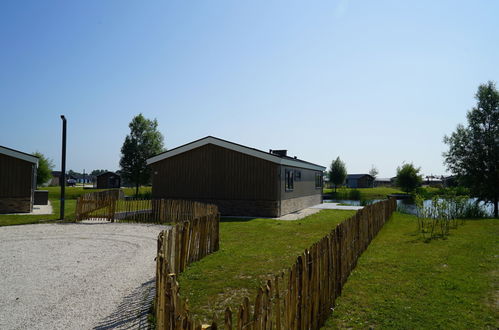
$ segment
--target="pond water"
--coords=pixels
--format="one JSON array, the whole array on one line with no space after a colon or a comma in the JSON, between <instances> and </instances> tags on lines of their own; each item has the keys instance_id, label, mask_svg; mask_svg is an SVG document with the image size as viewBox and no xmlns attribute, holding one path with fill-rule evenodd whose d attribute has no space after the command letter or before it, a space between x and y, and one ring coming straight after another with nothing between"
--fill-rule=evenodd
<instances>
[{"instance_id":1,"label":"pond water","mask_svg":"<svg viewBox=\"0 0 499 330\"><path fill-rule=\"evenodd\" d=\"M413 201L407 200L397 200L397 211L409 214L416 215L417 209ZM487 216L493 216L493 204L489 203L479 202L478 207L485 212ZM425 200L423 205L426 209L432 206L432 200ZM467 200L467 204L471 206L477 202L477 198L471 198Z\"/></svg>"},{"instance_id":2,"label":"pond water","mask_svg":"<svg viewBox=\"0 0 499 330\"><path fill-rule=\"evenodd\" d=\"M326 199L322 201L325 203L336 203L354 206L363 206L372 204L383 200L380 199L372 200L340 200L336 199L332 200L326 200Z\"/></svg>"},{"instance_id":3,"label":"pond water","mask_svg":"<svg viewBox=\"0 0 499 330\"><path fill-rule=\"evenodd\" d=\"M409 214L416 215L416 207L413 201L408 199L404 200L397 200L397 210L400 212ZM372 204L381 201L380 199L374 200L326 200L326 199L322 202L327 203L338 203L347 205L358 206L363 206ZM493 216L493 204L481 202L477 205L489 216ZM424 207L430 207L433 201L430 200L424 200ZM469 205L475 203L477 199L475 198L470 198L468 201Z\"/></svg>"}]
</instances>

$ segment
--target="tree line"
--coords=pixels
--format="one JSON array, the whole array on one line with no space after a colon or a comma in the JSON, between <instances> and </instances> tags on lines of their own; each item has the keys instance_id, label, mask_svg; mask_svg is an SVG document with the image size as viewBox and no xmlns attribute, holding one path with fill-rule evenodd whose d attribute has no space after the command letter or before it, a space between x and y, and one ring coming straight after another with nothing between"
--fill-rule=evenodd
<instances>
[{"instance_id":1,"label":"tree line","mask_svg":"<svg viewBox=\"0 0 499 330\"><path fill-rule=\"evenodd\" d=\"M469 189L472 195L480 201L493 204L495 218L499 217L499 93L494 82L489 81L485 84L480 85L475 96L477 103L467 114L467 125L459 124L454 132L449 136L445 136L443 140L448 146L448 151L443 153L444 163L449 171L456 176L458 184ZM407 163L398 167L395 182L397 186L407 193L412 192L423 183L420 167L416 167L413 163ZM347 174L346 165L338 156L331 164L328 174L330 181L334 186L336 193L336 188L344 184ZM377 170L373 165L370 173L374 178L378 174Z\"/></svg>"}]
</instances>

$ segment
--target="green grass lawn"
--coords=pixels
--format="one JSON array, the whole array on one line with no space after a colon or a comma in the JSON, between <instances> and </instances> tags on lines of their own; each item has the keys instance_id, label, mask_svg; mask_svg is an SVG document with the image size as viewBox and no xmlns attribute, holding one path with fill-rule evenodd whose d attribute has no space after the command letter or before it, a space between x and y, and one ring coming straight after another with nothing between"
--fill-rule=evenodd
<instances>
[{"instance_id":1,"label":"green grass lawn","mask_svg":"<svg viewBox=\"0 0 499 330\"><path fill-rule=\"evenodd\" d=\"M456 329L498 329L499 251L499 219L469 220L457 229L452 230L447 240L436 240L426 243L415 233L416 226L415 217L396 213L394 217L387 223L361 257L356 268L350 276L337 303L334 313L329 319L325 328L329 329L342 328L385 328L408 329L443 328Z\"/></svg>"},{"instance_id":2,"label":"green grass lawn","mask_svg":"<svg viewBox=\"0 0 499 330\"><path fill-rule=\"evenodd\" d=\"M60 205L60 187L39 187L40 190L49 190L49 199L53 208L53 213L50 215L24 215L20 214L16 215L10 215L0 214L0 226L30 224L54 221L59 219ZM100 191L107 189L84 189L80 186L76 187L66 187L65 192L66 199L65 206L65 216L66 220L73 220L75 215L76 202L76 198L86 193ZM139 194L147 194L151 192L151 187L139 187ZM123 188L126 196L133 196L135 192L135 188Z\"/></svg>"},{"instance_id":3,"label":"green grass lawn","mask_svg":"<svg viewBox=\"0 0 499 330\"><path fill-rule=\"evenodd\" d=\"M65 192L66 199L75 199L82 195L82 194L101 191L109 189L85 189L80 186L75 187L66 187ZM43 190L49 190L49 199L60 199L60 187L42 187L38 189ZM130 188L122 188L126 196L135 196L135 188ZM139 194L143 195L151 192L151 187L141 186L143 187L139 187Z\"/></svg>"},{"instance_id":4,"label":"green grass lawn","mask_svg":"<svg viewBox=\"0 0 499 330\"><path fill-rule=\"evenodd\" d=\"M220 250L190 265L186 271L180 275L179 280L182 294L188 299L190 309L198 319L206 321L211 319L215 311L219 320L223 320L223 312L228 305L234 310L242 301L245 296L253 300L256 294L257 287L273 275L285 270L294 263L298 255L332 230L334 226L355 213L354 211L324 210L320 212L298 221L282 221L267 219L223 219L220 225Z\"/></svg>"},{"instance_id":5,"label":"green grass lawn","mask_svg":"<svg viewBox=\"0 0 499 330\"><path fill-rule=\"evenodd\" d=\"M59 200L50 200L53 208L53 213L50 215L12 215L0 214L0 226L16 225L25 224L31 224L45 222L50 222L59 219L60 205ZM76 200L65 200L65 218L68 220L74 219L75 208L76 204Z\"/></svg>"},{"instance_id":6,"label":"green grass lawn","mask_svg":"<svg viewBox=\"0 0 499 330\"><path fill-rule=\"evenodd\" d=\"M399 193L403 193L399 188L393 187L377 187L373 188L358 188L361 194L361 199L365 200L380 199L384 199L390 194ZM348 193L354 189L346 188L338 188L337 191L339 196L345 196L345 198L340 199L347 199ZM332 189L326 189L326 187L323 191L324 194L330 194L334 192L334 188Z\"/></svg>"}]
</instances>

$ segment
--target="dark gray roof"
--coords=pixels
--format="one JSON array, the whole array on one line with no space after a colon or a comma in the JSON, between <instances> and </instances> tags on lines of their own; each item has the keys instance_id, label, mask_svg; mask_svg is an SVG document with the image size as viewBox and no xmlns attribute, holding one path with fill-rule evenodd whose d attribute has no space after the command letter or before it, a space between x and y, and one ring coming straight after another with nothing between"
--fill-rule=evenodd
<instances>
[{"instance_id":1,"label":"dark gray roof","mask_svg":"<svg viewBox=\"0 0 499 330\"><path fill-rule=\"evenodd\" d=\"M37 165L38 165L38 161L39 159L37 156L23 152L10 148L3 146L0 145L0 154L3 154L7 156L16 158L29 162L33 163Z\"/></svg>"},{"instance_id":2,"label":"dark gray roof","mask_svg":"<svg viewBox=\"0 0 499 330\"><path fill-rule=\"evenodd\" d=\"M374 179L374 177L373 177L369 174L348 174L347 177L347 179L357 179L361 178L365 176L368 176Z\"/></svg>"},{"instance_id":3,"label":"dark gray roof","mask_svg":"<svg viewBox=\"0 0 499 330\"><path fill-rule=\"evenodd\" d=\"M113 175L120 176L120 175L114 172L108 171L105 172L100 174L95 177L101 177L99 176L111 174Z\"/></svg>"}]
</instances>

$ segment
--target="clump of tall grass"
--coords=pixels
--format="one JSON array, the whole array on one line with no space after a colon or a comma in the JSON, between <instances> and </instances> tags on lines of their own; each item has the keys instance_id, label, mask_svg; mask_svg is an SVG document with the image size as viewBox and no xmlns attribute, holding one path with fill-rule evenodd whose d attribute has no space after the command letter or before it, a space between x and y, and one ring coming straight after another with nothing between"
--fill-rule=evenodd
<instances>
[{"instance_id":1,"label":"clump of tall grass","mask_svg":"<svg viewBox=\"0 0 499 330\"><path fill-rule=\"evenodd\" d=\"M449 233L449 229L458 227L458 225L464 223L464 218L467 218L469 213L466 211L470 208L469 197L467 196L434 196L431 200L431 202L426 205L423 197L418 194L415 198L416 213L418 224L418 230L425 239L431 239L439 237L445 238Z\"/></svg>"},{"instance_id":2,"label":"clump of tall grass","mask_svg":"<svg viewBox=\"0 0 499 330\"><path fill-rule=\"evenodd\" d=\"M360 200L361 198L361 194L360 190L357 189L353 189L348 192L348 199L353 200Z\"/></svg>"}]
</instances>

